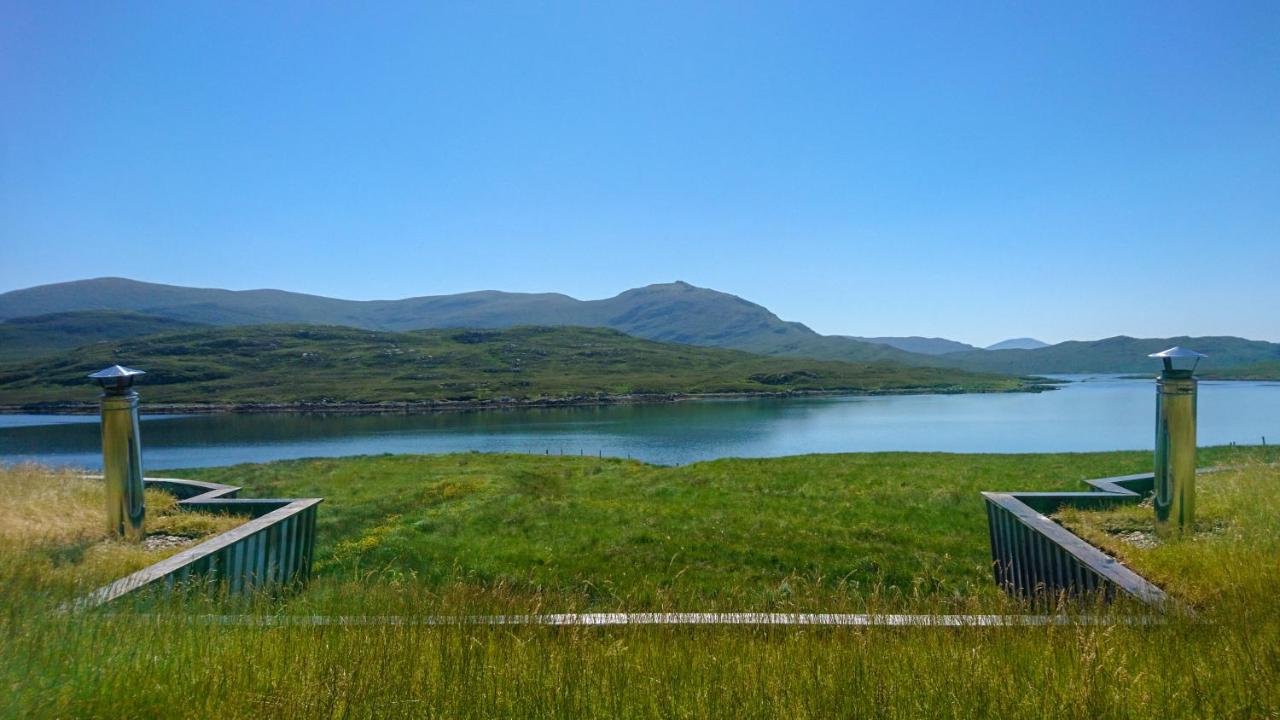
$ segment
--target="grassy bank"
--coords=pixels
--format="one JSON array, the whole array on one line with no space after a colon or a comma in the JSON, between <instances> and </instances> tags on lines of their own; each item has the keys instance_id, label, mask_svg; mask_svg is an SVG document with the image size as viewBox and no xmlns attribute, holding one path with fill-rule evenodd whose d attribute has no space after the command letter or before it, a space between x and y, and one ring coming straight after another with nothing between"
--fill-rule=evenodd
<instances>
[{"instance_id":1,"label":"grassy bank","mask_svg":"<svg viewBox=\"0 0 1280 720\"><path fill-rule=\"evenodd\" d=\"M148 404L273 405L332 403L480 403L646 396L812 392L967 392L1008 391L1038 387L1019 379L957 370L758 356L742 352L642 340L612 330L565 327L531 327L502 330L430 330L396 333L333 327L275 325L207 328L91 345L29 362L0 365L0 405L17 406L34 403L93 403L96 394L84 375L117 362L149 372L143 382Z\"/></svg>"}]
</instances>

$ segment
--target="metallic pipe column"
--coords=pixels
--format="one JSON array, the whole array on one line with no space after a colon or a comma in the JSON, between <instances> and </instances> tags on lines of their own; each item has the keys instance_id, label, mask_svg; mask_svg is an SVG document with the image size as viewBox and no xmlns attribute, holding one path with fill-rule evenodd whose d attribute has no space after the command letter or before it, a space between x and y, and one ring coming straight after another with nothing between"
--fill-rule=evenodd
<instances>
[{"instance_id":1,"label":"metallic pipe column","mask_svg":"<svg viewBox=\"0 0 1280 720\"><path fill-rule=\"evenodd\" d=\"M1194 531L1197 432L1196 427L1197 383L1192 370L1174 369L1169 357L1165 357L1163 370L1157 381L1157 407L1156 418L1154 500L1157 534L1164 536L1173 536Z\"/></svg>"},{"instance_id":2,"label":"metallic pipe column","mask_svg":"<svg viewBox=\"0 0 1280 720\"><path fill-rule=\"evenodd\" d=\"M144 524L145 513L143 473L141 459L138 407L139 396L131 387L134 377L145 373L116 365L88 376L99 381L104 390L101 399L101 423L103 447L103 467L106 489L107 528L111 535L139 543L145 535Z\"/></svg>"}]
</instances>

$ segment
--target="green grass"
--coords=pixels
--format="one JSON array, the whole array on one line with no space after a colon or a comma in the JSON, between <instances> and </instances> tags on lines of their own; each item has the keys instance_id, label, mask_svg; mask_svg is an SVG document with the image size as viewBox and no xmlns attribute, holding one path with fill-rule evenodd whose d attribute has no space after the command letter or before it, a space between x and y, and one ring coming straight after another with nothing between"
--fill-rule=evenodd
<instances>
[{"instance_id":1,"label":"green grass","mask_svg":"<svg viewBox=\"0 0 1280 720\"><path fill-rule=\"evenodd\" d=\"M357 615L464 615L494 611L495 599L506 598L506 613L548 609L532 581L578 593L581 578L614 579L616 588L656 587L684 568L660 562L666 551L683 546L689 552L681 579L695 597L700 581L738 583L745 591L721 596L751 599L799 566L828 567L880 552L906 578L917 568L945 568L945 578L963 582L986 557L985 517L973 490L1079 488L1078 479L1144 470L1150 461L1144 453L1023 456L900 454L816 456L658 468L628 462L510 456L377 457L248 465L184 474L246 484L256 494L325 494L318 537L323 568L311 590L289 599L258 598L248 606L190 599L129 611L68 616L49 613L31 600L31 586L12 582L12 548L0 545L0 713L0 717L331 718L513 717L564 718L774 717L998 718L1263 718L1280 716L1280 617L1272 588L1255 585L1205 604L1198 619L1174 615L1153 626L1121 622L997 628L577 627L405 625L244 627L208 621L209 613L248 612L251 619L299 611ZM686 542L664 541L662 552L637 550L633 528L650 516L659 527L698 534ZM489 596L467 594L467 578L432 578L436 561L464 568L491 568ZM1276 462L1273 450L1214 448L1201 453L1202 465ZM386 542L437 511L449 521L434 528L435 541L414 540L388 555ZM956 610L944 587L925 588L907 598L916 613ZM974 585L969 612L1027 612ZM596 548L594 560L563 555L594 536L621 544ZM823 586L829 610L856 609L839 585ZM1275 532L1274 514L1262 506L1242 530ZM338 557L344 541L383 537L355 548L362 570ZM550 542L549 563L526 569L521 563ZM1275 559L1227 553L1232 568ZM493 560L482 553L511 544L513 556ZM1205 518L1215 518L1213 491L1205 484ZM1249 469L1237 484L1259 487ZM1094 609L1097 618L1134 609ZM909 532L878 533L903 522ZM933 562L954 553L957 565ZM769 607L790 607L775 597Z\"/></svg>"},{"instance_id":2,"label":"green grass","mask_svg":"<svg viewBox=\"0 0 1280 720\"><path fill-rule=\"evenodd\" d=\"M878 453L719 460L674 468L615 459L469 454L301 460L176 472L172 474L246 487L252 496L325 496L319 521L316 572L321 584L384 579L437 590L455 583L539 595L544 601L594 609L824 609L840 596L848 604L873 593L880 599L924 595L964 601L992 590L983 490L1081 490L1083 479L1146 471L1152 463L1148 452L1027 455L977 455ZM1262 455L1262 450L1220 448L1203 451L1200 462L1213 464Z\"/></svg>"},{"instance_id":3,"label":"green grass","mask_svg":"<svg viewBox=\"0 0 1280 720\"><path fill-rule=\"evenodd\" d=\"M140 386L149 403L236 404L351 402L453 402L582 398L638 394L916 391L921 392L1006 391L1029 387L1020 379L942 369L756 356L741 352L641 340L612 330L563 327L529 327L500 330L430 330L396 333L337 327L275 325L204 329L90 345L60 354L57 359L0 366L0 404L93 402L97 394L84 375L116 362L148 371Z\"/></svg>"},{"instance_id":4,"label":"green grass","mask_svg":"<svg viewBox=\"0 0 1280 720\"><path fill-rule=\"evenodd\" d=\"M1273 620L1252 627L1233 622L1214 626L1177 620L1162 626L1089 625L992 629L627 628L443 627L410 626L245 628L182 622L178 618L94 617L76 620L38 618L0 636L0 683L0 716L28 718L162 717L167 718L666 718L787 717L1116 719L1269 718L1280 712L1280 637Z\"/></svg>"}]
</instances>

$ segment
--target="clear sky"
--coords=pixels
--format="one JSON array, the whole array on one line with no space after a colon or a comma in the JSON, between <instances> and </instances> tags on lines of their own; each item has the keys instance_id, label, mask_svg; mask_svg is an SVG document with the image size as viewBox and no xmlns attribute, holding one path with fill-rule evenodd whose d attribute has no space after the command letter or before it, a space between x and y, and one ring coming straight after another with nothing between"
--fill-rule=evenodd
<instances>
[{"instance_id":1,"label":"clear sky","mask_svg":"<svg viewBox=\"0 0 1280 720\"><path fill-rule=\"evenodd\" d=\"M630 287L679 279L740 295L824 333L944 336L980 344L1026 334L1050 341L1115 335L1234 334L1280 342L1280 4L1219 2L705 3L470 3L0 2L0 290L103 275L234 289L272 287L350 298L386 298L487 289L563 292L584 299L610 296Z\"/></svg>"}]
</instances>

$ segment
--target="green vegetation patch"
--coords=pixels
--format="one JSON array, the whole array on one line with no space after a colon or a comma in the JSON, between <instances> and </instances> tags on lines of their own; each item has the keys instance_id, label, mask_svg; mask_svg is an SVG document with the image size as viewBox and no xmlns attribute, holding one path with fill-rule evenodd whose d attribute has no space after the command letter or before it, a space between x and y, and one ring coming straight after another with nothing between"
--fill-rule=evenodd
<instances>
[{"instance_id":1,"label":"green vegetation patch","mask_svg":"<svg viewBox=\"0 0 1280 720\"><path fill-rule=\"evenodd\" d=\"M200 324L130 312L106 311L80 311L15 318L0 322L0 362L26 362L62 351L95 343L103 343L103 349L107 350L122 339L145 335L176 332L201 327Z\"/></svg>"},{"instance_id":2,"label":"green vegetation patch","mask_svg":"<svg viewBox=\"0 0 1280 720\"><path fill-rule=\"evenodd\" d=\"M1280 380L1280 359L1234 368L1226 368L1219 370L1214 370L1201 374L1207 379L1274 381Z\"/></svg>"},{"instance_id":3,"label":"green vegetation patch","mask_svg":"<svg viewBox=\"0 0 1280 720\"><path fill-rule=\"evenodd\" d=\"M798 605L829 610L836 597L896 596L965 597L994 593L982 490L1078 490L1086 478L1140 472L1150 467L1150 454L1136 452L1038 455L970 455L890 453L797 456L772 459L726 459L672 468L615 459L469 454L301 460L177 472L183 476L242 486L253 496L325 496L317 531L316 577L337 582L380 579L438 590L458 580L480 587L503 587L518 593L572 595L593 608L763 609ZM1205 463L1250 456L1251 450L1222 448L1202 453Z\"/></svg>"},{"instance_id":4,"label":"green vegetation patch","mask_svg":"<svg viewBox=\"0 0 1280 720\"><path fill-rule=\"evenodd\" d=\"M96 394L84 375L112 364L122 364L148 371L142 382L148 403L224 404L527 401L638 395L805 392L926 392L1011 391L1032 387L1024 380L956 370L757 356L742 352L642 340L612 330L565 327L528 327L500 330L428 330L398 333L323 326L262 325L256 326L207 328L90 345L35 361L0 365L0 403L11 405L62 402L92 402Z\"/></svg>"}]
</instances>

